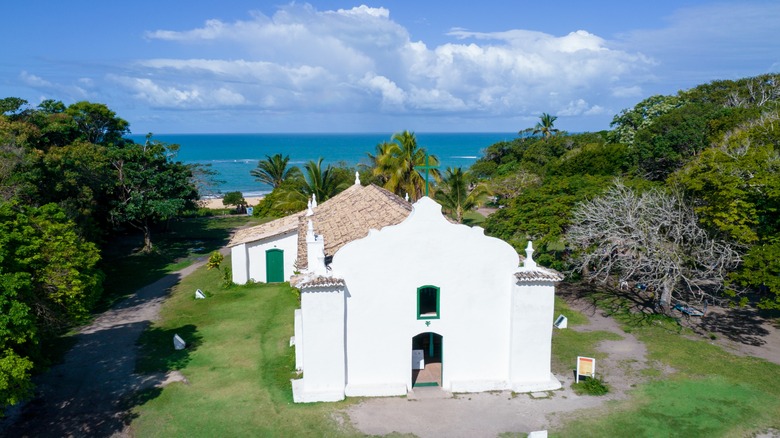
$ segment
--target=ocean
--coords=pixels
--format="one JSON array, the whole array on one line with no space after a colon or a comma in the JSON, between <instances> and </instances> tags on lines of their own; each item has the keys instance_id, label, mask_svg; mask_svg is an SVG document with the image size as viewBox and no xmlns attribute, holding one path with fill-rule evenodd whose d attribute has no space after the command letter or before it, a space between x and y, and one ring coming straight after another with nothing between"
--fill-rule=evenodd
<instances>
[{"instance_id":1,"label":"ocean","mask_svg":"<svg viewBox=\"0 0 780 438\"><path fill-rule=\"evenodd\" d=\"M367 162L367 153L373 153L377 144L390 140L392 133L354 134L170 134L154 135L154 140L181 145L177 158L181 162L207 165L217 173L217 179L221 181L212 196L238 190L245 196L257 196L270 192L270 187L254 180L249 172L256 167L259 160L278 153L290 156L290 164L300 166L309 161L322 157L325 163L355 165ZM485 148L497 142L517 138L517 133L415 133L418 145L439 158L442 170L448 167L469 167L479 158ZM143 143L145 135L129 135L136 143Z\"/></svg>"}]
</instances>

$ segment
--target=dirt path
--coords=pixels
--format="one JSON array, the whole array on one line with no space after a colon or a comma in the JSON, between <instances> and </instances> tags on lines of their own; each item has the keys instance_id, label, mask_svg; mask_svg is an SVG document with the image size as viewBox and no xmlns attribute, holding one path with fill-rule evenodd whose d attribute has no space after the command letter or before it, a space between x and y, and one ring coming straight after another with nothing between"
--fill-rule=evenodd
<instances>
[{"instance_id":1,"label":"dirt path","mask_svg":"<svg viewBox=\"0 0 780 438\"><path fill-rule=\"evenodd\" d=\"M165 375L139 375L134 373L137 351L136 343L142 331L158 317L161 305L172 287L203 264L203 260L141 289L98 317L93 323L80 329L75 346L66 354L64 361L36 379L36 397L20 409L11 412L0 428L0 435L18 437L46 437L125 436L125 427L132 419L127 410L136 404L135 398L140 390L163 384L166 379Z\"/></svg>"},{"instance_id":2,"label":"dirt path","mask_svg":"<svg viewBox=\"0 0 780 438\"><path fill-rule=\"evenodd\" d=\"M608 354L608 359L598 362L598 369L610 386L612 391L605 397L578 396L570 388L574 375L556 375L565 389L543 393L514 395L508 391L471 394L447 394L435 388L416 389L408 398L369 398L347 409L346 413L354 426L361 432L374 435L385 435L393 432L413 434L420 437L495 437L504 432L528 432L553 428L575 411L599 406L609 400L627 398L626 391L642 379L640 371L647 366L645 346L632 335L624 333L615 321L590 308L583 302L573 302L569 305L589 316L589 324L577 327L581 331L608 331L621 335L622 339L618 341L604 341L598 346L599 350Z\"/></svg>"}]
</instances>

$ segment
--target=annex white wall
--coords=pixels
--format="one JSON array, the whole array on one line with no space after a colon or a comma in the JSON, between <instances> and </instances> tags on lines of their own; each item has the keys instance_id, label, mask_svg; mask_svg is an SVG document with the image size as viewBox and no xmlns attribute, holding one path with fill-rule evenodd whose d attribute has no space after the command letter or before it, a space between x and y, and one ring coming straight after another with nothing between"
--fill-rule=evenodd
<instances>
[{"instance_id":1,"label":"annex white wall","mask_svg":"<svg viewBox=\"0 0 780 438\"><path fill-rule=\"evenodd\" d=\"M256 282L266 282L266 251L270 249L275 248L283 250L284 270L284 277L287 282L294 273L294 264L297 258L298 243L297 229L289 232L257 241L234 246L231 250L232 260L233 282L239 284L244 284L250 279Z\"/></svg>"},{"instance_id":2,"label":"annex white wall","mask_svg":"<svg viewBox=\"0 0 780 438\"><path fill-rule=\"evenodd\" d=\"M301 311L300 318L296 317L296 324L301 323L305 344L300 344L301 353L305 355L305 362L303 366L303 379L293 381L295 402L338 401L345 397L345 300L345 293L340 289L325 289L306 290L301 293Z\"/></svg>"},{"instance_id":3,"label":"annex white wall","mask_svg":"<svg viewBox=\"0 0 780 438\"><path fill-rule=\"evenodd\" d=\"M231 265L233 282L237 284L246 284L249 278L249 262L246 244L239 244L231 248Z\"/></svg>"},{"instance_id":4,"label":"annex white wall","mask_svg":"<svg viewBox=\"0 0 780 438\"><path fill-rule=\"evenodd\" d=\"M371 232L366 238L351 242L335 254L331 266L333 274L344 279L348 287L346 301L347 395L388 395L405 394L411 387L411 338L419 333L432 332L443 336L443 388L455 391L479 391L509 387L509 365L511 291L520 259L514 249L501 240L485 236L482 229L448 223L441 214L439 205L427 197L415 203L412 215L400 224ZM425 284L440 287L440 319L417 320L417 289ZM308 369L310 339L307 338L306 365Z\"/></svg>"},{"instance_id":5,"label":"annex white wall","mask_svg":"<svg viewBox=\"0 0 780 438\"><path fill-rule=\"evenodd\" d=\"M549 282L517 282L513 288L512 301L511 356L510 371L511 389L518 392L556 389L560 388L560 384L551 373L550 367L551 361L551 347L554 313L554 285Z\"/></svg>"}]
</instances>

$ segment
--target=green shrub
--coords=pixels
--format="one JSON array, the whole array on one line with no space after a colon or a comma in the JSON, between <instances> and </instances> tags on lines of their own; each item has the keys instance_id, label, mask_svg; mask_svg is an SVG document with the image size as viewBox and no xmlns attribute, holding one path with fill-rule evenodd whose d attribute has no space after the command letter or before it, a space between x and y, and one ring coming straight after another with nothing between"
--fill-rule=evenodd
<instances>
[{"instance_id":1,"label":"green shrub","mask_svg":"<svg viewBox=\"0 0 780 438\"><path fill-rule=\"evenodd\" d=\"M602 396L608 393L609 391L608 387L604 381L596 376L592 378L585 378L580 380L580 382L572 384L572 388L577 394L582 395Z\"/></svg>"}]
</instances>

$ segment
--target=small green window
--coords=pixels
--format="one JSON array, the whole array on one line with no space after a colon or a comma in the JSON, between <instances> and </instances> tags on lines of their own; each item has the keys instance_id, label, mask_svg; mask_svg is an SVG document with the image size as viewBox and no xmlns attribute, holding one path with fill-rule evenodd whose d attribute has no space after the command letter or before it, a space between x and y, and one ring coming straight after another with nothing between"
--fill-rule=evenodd
<instances>
[{"instance_id":1,"label":"small green window","mask_svg":"<svg viewBox=\"0 0 780 438\"><path fill-rule=\"evenodd\" d=\"M435 286L423 286L417 289L417 319L440 319L439 288Z\"/></svg>"}]
</instances>

